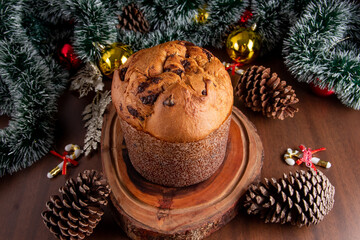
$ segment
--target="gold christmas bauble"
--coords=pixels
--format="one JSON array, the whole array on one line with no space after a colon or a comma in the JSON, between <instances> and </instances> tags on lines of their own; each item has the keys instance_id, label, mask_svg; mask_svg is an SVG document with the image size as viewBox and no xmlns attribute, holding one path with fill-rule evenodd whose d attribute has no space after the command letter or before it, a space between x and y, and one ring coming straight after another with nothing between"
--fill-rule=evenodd
<instances>
[{"instance_id":1,"label":"gold christmas bauble","mask_svg":"<svg viewBox=\"0 0 360 240\"><path fill-rule=\"evenodd\" d=\"M120 65L124 64L127 60L133 53L133 52L129 46L118 42L117 42L103 48L101 52L101 57L99 61L99 68L104 75L109 76L113 73L116 68L119 68Z\"/></svg>"},{"instance_id":2,"label":"gold christmas bauble","mask_svg":"<svg viewBox=\"0 0 360 240\"><path fill-rule=\"evenodd\" d=\"M197 23L201 24L205 24L207 21L209 16L209 12L208 14L206 7L207 7L206 5L198 9L198 11L196 15L195 16L194 21Z\"/></svg>"},{"instance_id":3,"label":"gold christmas bauble","mask_svg":"<svg viewBox=\"0 0 360 240\"><path fill-rule=\"evenodd\" d=\"M230 58L237 62L247 64L254 60L258 55L260 51L261 45L261 38L259 34L254 31L254 27L248 28L243 27L238 29L237 29L230 33L227 38L225 46L226 46L226 50Z\"/></svg>"}]
</instances>

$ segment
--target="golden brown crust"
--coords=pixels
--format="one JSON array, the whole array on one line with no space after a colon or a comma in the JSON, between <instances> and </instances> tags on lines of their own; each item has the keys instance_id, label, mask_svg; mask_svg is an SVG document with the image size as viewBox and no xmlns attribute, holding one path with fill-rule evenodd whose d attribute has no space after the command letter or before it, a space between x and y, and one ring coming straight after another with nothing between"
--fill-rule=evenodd
<instances>
[{"instance_id":1,"label":"golden brown crust","mask_svg":"<svg viewBox=\"0 0 360 240\"><path fill-rule=\"evenodd\" d=\"M173 142L185 142L196 141L204 138L219 127L231 113L233 102L233 90L230 78L220 61L208 51L185 41L172 41L147 49L141 50L131 56L125 64L121 66L119 70L115 70L112 85L112 99L118 113L121 118L139 130L146 132L162 140Z\"/></svg>"}]
</instances>

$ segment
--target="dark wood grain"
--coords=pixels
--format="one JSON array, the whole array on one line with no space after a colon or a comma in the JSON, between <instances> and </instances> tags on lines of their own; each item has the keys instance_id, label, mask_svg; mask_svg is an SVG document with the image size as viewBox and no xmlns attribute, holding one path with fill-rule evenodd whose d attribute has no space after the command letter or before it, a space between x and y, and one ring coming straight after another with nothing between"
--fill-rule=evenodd
<instances>
[{"instance_id":1,"label":"dark wood grain","mask_svg":"<svg viewBox=\"0 0 360 240\"><path fill-rule=\"evenodd\" d=\"M288 166L282 161L282 156L288 147L295 148L301 144L311 148L327 147L326 151L318 153L317 156L332 163L332 167L328 169L321 169L336 188L334 209L318 225L300 228L289 225L266 224L256 217L248 216L243 210L228 224L207 238L208 240L226 239L359 239L360 233L360 190L359 177L360 167L359 163L360 151L360 112L344 106L333 96L325 98L314 95L310 90L307 84L297 82L286 69L280 55L272 55L265 58L259 59L256 63L272 68L284 80L293 86L300 100L297 106L300 110L293 119L275 120L265 118L260 114L244 108L242 104L236 101L235 105L243 112L256 127L264 148L264 162L261 176L279 178L284 173L306 168L302 166ZM30 167L10 176L0 178L0 239L54 239L42 222L40 214L45 208L45 203L51 195L58 194L58 188L63 185L67 178L74 177L81 171L85 169L94 169L101 170L100 151L90 157L82 157L79 166L75 168L69 168L69 174L65 177L59 176L52 180L46 179L46 173L58 164L59 160L49 154ZM66 92L59 100L59 109L56 136L55 150L61 152L67 143L82 144L85 132L81 118L81 113L85 105L90 102L91 98L78 99L75 93ZM111 209L107 207L103 219L88 239L128 239L123 231L117 225L112 216ZM214 54L223 60L227 60L224 50L214 50ZM8 118L0 117L0 127L6 127ZM110 88L110 81L106 81L106 87Z\"/></svg>"}]
</instances>

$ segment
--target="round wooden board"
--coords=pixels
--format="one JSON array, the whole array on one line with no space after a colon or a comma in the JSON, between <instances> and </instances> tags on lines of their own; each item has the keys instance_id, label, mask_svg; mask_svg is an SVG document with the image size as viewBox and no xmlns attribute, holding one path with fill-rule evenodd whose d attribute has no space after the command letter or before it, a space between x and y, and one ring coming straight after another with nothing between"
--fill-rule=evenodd
<instances>
[{"instance_id":1,"label":"round wooden board","mask_svg":"<svg viewBox=\"0 0 360 240\"><path fill-rule=\"evenodd\" d=\"M263 151L262 143L252 123L234 106L233 110L227 152L223 163L215 174L206 181L189 187L177 188L166 187L151 183L139 175L131 164L127 154L119 121L114 107L110 104L104 116L101 145L101 155L104 174L107 178L112 191L110 196L114 214L120 225L130 238L135 239L151 238L200 239L209 235L229 222L237 213L239 200L246 190L249 184L253 182L260 174L262 165Z\"/></svg>"}]
</instances>

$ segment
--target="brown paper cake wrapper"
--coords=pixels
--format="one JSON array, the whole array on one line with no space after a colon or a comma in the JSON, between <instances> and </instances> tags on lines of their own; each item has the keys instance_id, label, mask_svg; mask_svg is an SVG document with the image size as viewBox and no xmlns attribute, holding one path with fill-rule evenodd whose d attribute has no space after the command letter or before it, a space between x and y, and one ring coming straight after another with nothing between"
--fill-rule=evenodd
<instances>
[{"instance_id":1,"label":"brown paper cake wrapper","mask_svg":"<svg viewBox=\"0 0 360 240\"><path fill-rule=\"evenodd\" d=\"M216 130L202 140L191 142L180 143L163 141L147 133L138 130L120 118L121 125L131 162L135 169L146 179L154 183L166 186L177 187L189 186L204 181L213 175L222 163L225 156L228 137L231 119L231 114L226 121Z\"/></svg>"}]
</instances>

